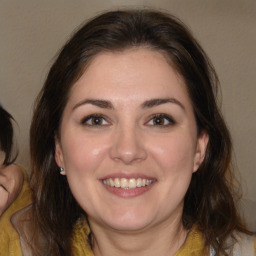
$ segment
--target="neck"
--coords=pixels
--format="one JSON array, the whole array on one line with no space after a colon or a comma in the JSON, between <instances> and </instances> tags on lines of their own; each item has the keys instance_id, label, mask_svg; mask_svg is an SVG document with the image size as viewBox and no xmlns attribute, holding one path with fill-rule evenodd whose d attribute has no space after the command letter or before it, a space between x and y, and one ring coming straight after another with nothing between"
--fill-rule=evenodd
<instances>
[{"instance_id":1,"label":"neck","mask_svg":"<svg viewBox=\"0 0 256 256\"><path fill-rule=\"evenodd\" d=\"M149 256L153 255L170 256L175 254L184 243L186 239L188 231L183 227L180 217L179 222L177 219L171 222L165 221L159 224L141 231L131 232L125 232L107 229L96 225L91 221L91 226L94 235L93 250L95 256L120 256L118 255L126 256L130 255L137 256Z\"/></svg>"}]
</instances>

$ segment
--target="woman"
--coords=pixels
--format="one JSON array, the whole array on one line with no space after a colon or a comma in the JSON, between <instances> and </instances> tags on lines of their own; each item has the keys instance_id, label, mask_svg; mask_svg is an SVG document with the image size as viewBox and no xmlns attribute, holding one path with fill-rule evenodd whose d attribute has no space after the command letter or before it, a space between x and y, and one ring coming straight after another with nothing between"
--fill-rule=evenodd
<instances>
[{"instance_id":1,"label":"woman","mask_svg":"<svg viewBox=\"0 0 256 256\"><path fill-rule=\"evenodd\" d=\"M230 136L216 103L218 80L212 65L200 46L183 24L172 16L154 11L140 11L133 10L108 12L93 19L78 30L63 48L51 69L37 101L31 128L32 185L35 192L33 209L35 234L41 233L44 238L42 243L31 242L34 255L206 255L231 255L232 251L243 255L245 248L253 256L253 241L240 218L235 205L236 198L230 166L231 156L231 143Z\"/></svg>"},{"instance_id":2,"label":"woman","mask_svg":"<svg viewBox=\"0 0 256 256\"><path fill-rule=\"evenodd\" d=\"M21 255L21 251L19 247L19 236L13 226L12 222L12 218L16 212L22 209L26 206L31 203L30 190L27 180L27 175L25 170L22 166L15 164L16 156L13 155L13 134L12 117L0 104L0 125L1 129L0 136L1 161L0 172L0 244L0 249L1 247L0 255Z\"/></svg>"}]
</instances>

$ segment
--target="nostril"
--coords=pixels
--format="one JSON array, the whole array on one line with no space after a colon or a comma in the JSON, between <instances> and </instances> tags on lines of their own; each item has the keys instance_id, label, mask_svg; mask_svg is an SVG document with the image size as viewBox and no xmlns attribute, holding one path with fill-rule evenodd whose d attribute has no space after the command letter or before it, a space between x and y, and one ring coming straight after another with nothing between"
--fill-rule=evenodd
<instances>
[{"instance_id":1,"label":"nostril","mask_svg":"<svg viewBox=\"0 0 256 256\"><path fill-rule=\"evenodd\" d=\"M110 157L116 161L122 161L127 164L128 164L136 160L140 160L145 159L147 154L146 153L145 149L143 147L136 145L138 146L128 147L128 145L124 146L126 147L120 147L120 146L112 147L110 155L112 156Z\"/></svg>"},{"instance_id":2,"label":"nostril","mask_svg":"<svg viewBox=\"0 0 256 256\"><path fill-rule=\"evenodd\" d=\"M125 124L127 125L123 125L124 129L119 128L114 135L112 147L110 151L110 155L113 160L117 161L121 161L125 163L125 164L129 164L133 162L133 161L137 161L145 159L147 155L142 138L142 136L139 136L138 131L137 131L135 126L133 127L129 126L129 124Z\"/></svg>"}]
</instances>

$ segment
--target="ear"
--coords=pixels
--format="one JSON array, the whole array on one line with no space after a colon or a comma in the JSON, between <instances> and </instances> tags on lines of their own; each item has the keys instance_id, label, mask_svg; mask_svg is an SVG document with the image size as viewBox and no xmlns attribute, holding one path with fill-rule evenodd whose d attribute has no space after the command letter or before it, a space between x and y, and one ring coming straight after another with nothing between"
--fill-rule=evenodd
<instances>
[{"instance_id":1,"label":"ear","mask_svg":"<svg viewBox=\"0 0 256 256\"><path fill-rule=\"evenodd\" d=\"M61 144L58 138L55 137L55 160L57 164L60 168L63 168L63 171L59 172L61 173L59 174L66 175L65 169L64 166L64 161L62 149Z\"/></svg>"},{"instance_id":2,"label":"ear","mask_svg":"<svg viewBox=\"0 0 256 256\"><path fill-rule=\"evenodd\" d=\"M207 147L209 139L209 136L207 132L206 131L202 131L199 136L198 135L197 142L196 151L194 159L194 165L193 172L196 172L203 161L204 160Z\"/></svg>"}]
</instances>

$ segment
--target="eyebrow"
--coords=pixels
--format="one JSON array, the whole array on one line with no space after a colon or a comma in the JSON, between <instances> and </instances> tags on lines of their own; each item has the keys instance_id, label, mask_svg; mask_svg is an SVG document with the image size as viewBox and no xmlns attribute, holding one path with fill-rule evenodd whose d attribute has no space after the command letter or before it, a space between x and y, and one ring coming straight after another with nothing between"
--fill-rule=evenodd
<instances>
[{"instance_id":1,"label":"eyebrow","mask_svg":"<svg viewBox=\"0 0 256 256\"><path fill-rule=\"evenodd\" d=\"M173 103L178 105L179 106L185 111L185 107L184 106L181 102L174 98L156 98L158 99L153 99L146 101L142 104L142 108L150 108L164 104L169 103Z\"/></svg>"},{"instance_id":2,"label":"eyebrow","mask_svg":"<svg viewBox=\"0 0 256 256\"><path fill-rule=\"evenodd\" d=\"M176 104L182 108L185 112L185 108L184 106L181 102L176 99L172 98L155 98L157 99L152 99L148 100L143 103L142 103L141 107L145 109L146 108L150 108L158 106L164 104L168 103L172 103ZM86 99L76 104L72 109L73 110L83 105L89 104L105 109L114 109L114 108L113 104L109 101L108 100L92 99Z\"/></svg>"},{"instance_id":3,"label":"eyebrow","mask_svg":"<svg viewBox=\"0 0 256 256\"><path fill-rule=\"evenodd\" d=\"M77 108L82 105L89 104L102 108L107 109L114 109L114 108L111 102L106 100L92 99L86 99L76 104L72 109L73 110Z\"/></svg>"}]
</instances>

